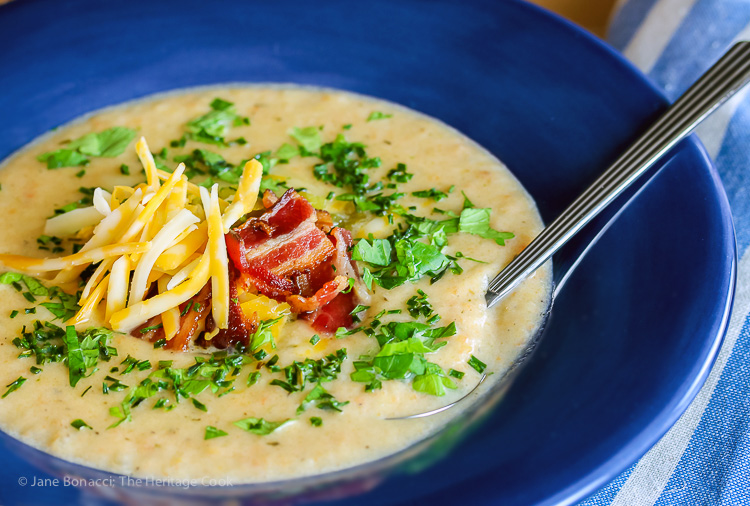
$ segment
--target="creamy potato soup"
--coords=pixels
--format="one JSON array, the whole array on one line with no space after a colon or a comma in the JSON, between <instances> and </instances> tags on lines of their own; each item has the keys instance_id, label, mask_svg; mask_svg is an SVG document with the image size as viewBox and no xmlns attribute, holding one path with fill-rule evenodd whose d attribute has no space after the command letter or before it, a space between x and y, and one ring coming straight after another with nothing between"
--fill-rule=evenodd
<instances>
[{"instance_id":1,"label":"creamy potato soup","mask_svg":"<svg viewBox=\"0 0 750 506\"><path fill-rule=\"evenodd\" d=\"M101 111L51 132L7 160L0 172L0 276L1 374L0 429L25 443L72 462L138 477L227 478L233 483L274 481L338 470L381 458L430 435L472 402L468 400L442 414L418 419L388 420L441 407L473 390L483 373L493 373L480 388L490 388L517 357L538 328L549 303L550 273L542 269L489 311L483 298L488 283L543 227L533 201L501 162L458 132L434 120L394 104L344 92L309 88L236 86L207 88L158 96Z\"/></svg>"}]
</instances>

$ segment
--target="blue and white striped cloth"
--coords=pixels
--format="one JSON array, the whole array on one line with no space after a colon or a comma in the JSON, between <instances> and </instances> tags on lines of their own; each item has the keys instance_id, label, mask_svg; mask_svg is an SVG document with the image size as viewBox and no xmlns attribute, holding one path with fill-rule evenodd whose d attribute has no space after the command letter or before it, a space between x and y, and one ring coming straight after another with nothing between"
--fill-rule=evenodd
<instances>
[{"instance_id":1,"label":"blue and white striped cloth","mask_svg":"<svg viewBox=\"0 0 750 506\"><path fill-rule=\"evenodd\" d=\"M735 97L700 126L698 133L717 167L729 197L736 226L739 258L738 285L734 309L725 342L709 378L693 403L672 429L638 462L593 496L580 504L585 506L708 505L750 505L750 247L750 98L747 90ZM665 93L670 100L676 99L736 41L750 39L750 0L620 0L609 31L609 42L651 78Z\"/></svg>"}]
</instances>

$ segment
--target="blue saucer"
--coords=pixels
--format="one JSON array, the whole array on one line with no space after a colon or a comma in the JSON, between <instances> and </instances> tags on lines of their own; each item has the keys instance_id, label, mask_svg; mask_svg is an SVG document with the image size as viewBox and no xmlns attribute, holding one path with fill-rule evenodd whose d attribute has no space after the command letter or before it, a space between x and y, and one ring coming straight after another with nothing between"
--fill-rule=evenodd
<instances>
[{"instance_id":1,"label":"blue saucer","mask_svg":"<svg viewBox=\"0 0 750 506\"><path fill-rule=\"evenodd\" d=\"M124 2L18 0L0 8L0 159L45 131L89 111L159 91L222 82L290 82L346 89L397 102L442 120L479 142L506 163L536 200L546 222L552 219L665 107L665 100L648 81L613 51L566 22L519 1L320 1L248 2L223 0L135 1ZM692 138L680 144L661 172L620 199L627 207L605 231L606 216L593 223L555 259L556 299L543 339L500 405L473 435L439 464L411 475L397 475L351 502L366 505L408 504L557 504L578 501L605 484L646 452L684 411L707 376L725 332L734 291L735 243L729 208L717 175L699 144ZM45 477L8 451L0 452L0 502L7 505L79 502L80 495L73 487L35 488L19 486L19 476ZM599 238L569 277L564 273L592 237Z\"/></svg>"}]
</instances>

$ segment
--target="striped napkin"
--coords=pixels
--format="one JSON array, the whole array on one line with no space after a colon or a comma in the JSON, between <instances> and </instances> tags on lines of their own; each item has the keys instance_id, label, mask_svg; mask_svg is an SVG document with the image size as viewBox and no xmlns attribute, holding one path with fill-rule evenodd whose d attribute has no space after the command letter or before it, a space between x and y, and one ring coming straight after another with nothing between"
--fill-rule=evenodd
<instances>
[{"instance_id":1,"label":"striped napkin","mask_svg":"<svg viewBox=\"0 0 750 506\"><path fill-rule=\"evenodd\" d=\"M698 129L698 134L719 171L731 205L737 234L739 262L737 291L733 313L726 338L712 372L694 402L676 424L643 458L582 504L587 506L704 505L750 505L750 317L750 173L750 99L747 88L707 119ZM750 0L621 0L613 18L609 33L609 42L654 81L672 102L736 41L750 39Z\"/></svg>"}]
</instances>

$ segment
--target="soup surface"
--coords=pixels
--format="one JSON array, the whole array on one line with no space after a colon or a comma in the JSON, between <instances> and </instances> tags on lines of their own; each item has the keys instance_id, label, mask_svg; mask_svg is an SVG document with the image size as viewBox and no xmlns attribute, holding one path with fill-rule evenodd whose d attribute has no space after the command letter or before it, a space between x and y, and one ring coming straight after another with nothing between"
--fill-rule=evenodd
<instances>
[{"instance_id":1,"label":"soup surface","mask_svg":"<svg viewBox=\"0 0 750 506\"><path fill-rule=\"evenodd\" d=\"M216 349L193 346L186 352L158 348L149 340L114 332L108 344L118 355L99 359L71 388L69 359L38 364L43 351L32 354L12 341L39 321L65 328L65 322L40 303L56 298L24 295L32 290L21 282L0 285L0 357L2 381L9 391L0 401L0 429L30 445L71 461L127 475L181 479L228 478L234 483L272 481L322 473L371 461L400 450L432 433L463 408L458 407L436 416L405 420L387 420L440 407L466 394L479 382L481 369L493 373L481 388L488 388L506 371L538 328L549 302L550 274L545 267L489 311L483 299L488 280L521 251L543 227L534 203L507 169L495 158L458 132L432 119L394 104L344 92L295 87L221 87L166 94L102 111L51 132L9 159L0 172L0 252L37 257L68 255L76 241L43 237L45 222L56 210L87 197L79 188L134 186L145 180L132 140L117 156L94 156L72 150L74 167L49 168L40 155L65 148L71 140L119 126L133 129L147 140L159 163L173 171L181 154L203 169L190 176L198 183L210 177L224 187L233 187L232 179L218 177L219 169L195 162L195 149L218 154L233 167L257 155L265 164L264 185L280 193L294 187L316 207L328 210L336 223L350 230L355 241L388 239L412 217L428 218L427 225L449 219L460 230L436 231L414 238L453 261L438 277L434 271L389 288L373 281L368 308L360 312L354 326L369 330L334 337L314 330L306 320L287 317L275 330L275 348L266 344L264 353L251 352L218 383L208 374L209 387L181 397L169 388L157 389L138 403L123 407L133 390L161 369L188 371L199 359L210 359ZM456 327L436 342L446 342L439 350L409 355L439 366L432 376L418 367L392 380L371 367L372 381L354 381L355 362L370 364L381 348L376 337L387 323L417 322L430 328ZM360 143L369 162L367 185L384 183L364 196L400 194L374 210L346 195L351 189L320 178L320 141L334 149L338 143ZM232 104L238 116L250 119L229 124L223 144L208 143L198 135L185 137L188 123L207 114L215 97ZM288 365L310 363L331 366L329 372L288 391ZM309 397L316 384L325 387L323 400ZM378 265L361 261L358 270L378 273ZM106 325L94 316L77 330ZM494 231L511 232L514 237L495 241ZM465 211L489 209L489 224L481 221L483 214Z\"/></svg>"}]
</instances>

